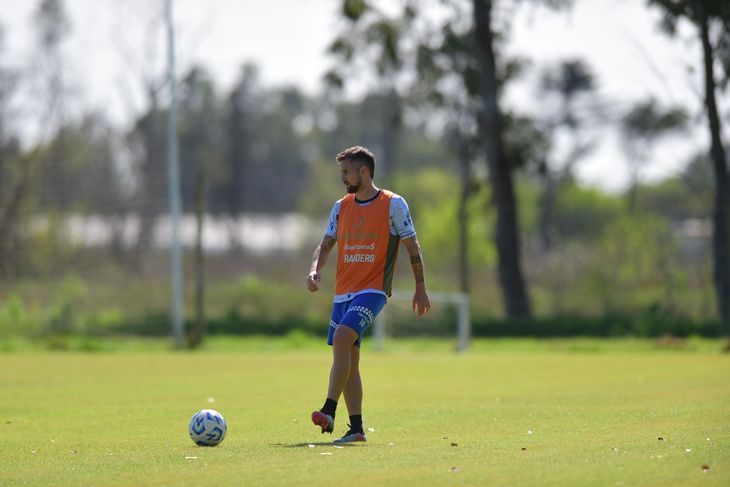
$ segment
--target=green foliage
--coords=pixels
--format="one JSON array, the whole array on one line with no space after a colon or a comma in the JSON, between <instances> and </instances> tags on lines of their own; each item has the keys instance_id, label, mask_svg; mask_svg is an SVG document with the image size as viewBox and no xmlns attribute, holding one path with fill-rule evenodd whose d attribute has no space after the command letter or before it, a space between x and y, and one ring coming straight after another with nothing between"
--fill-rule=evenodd
<instances>
[{"instance_id":1,"label":"green foliage","mask_svg":"<svg viewBox=\"0 0 730 487\"><path fill-rule=\"evenodd\" d=\"M583 59L578 58L566 60L555 66L547 68L543 73L540 81L542 90L548 93L551 92L559 93L566 102L570 102L574 98L581 94L588 93L592 93L596 86L594 75L590 66ZM574 126L575 120L568 119L561 121L569 126Z\"/></svg>"},{"instance_id":2,"label":"green foliage","mask_svg":"<svg viewBox=\"0 0 730 487\"><path fill-rule=\"evenodd\" d=\"M37 318L24 304L20 297L15 294L12 294L0 302L0 339L6 340L7 339L20 336L32 336L39 331L39 324Z\"/></svg>"},{"instance_id":3,"label":"green foliage","mask_svg":"<svg viewBox=\"0 0 730 487\"><path fill-rule=\"evenodd\" d=\"M85 282L80 278L76 276L68 276L61 281L57 287L53 304L48 308L46 317L48 329L46 331L50 334L58 334L71 332L76 330L80 322L76 314L82 301L88 296L88 289Z\"/></svg>"},{"instance_id":4,"label":"green foliage","mask_svg":"<svg viewBox=\"0 0 730 487\"><path fill-rule=\"evenodd\" d=\"M597 244L594 265L589 277L590 286L596 296L603 304L606 311L612 311L620 308L632 309L634 300L640 299L647 289L661 291L653 298L662 305L671 306L672 292L683 278L683 272L675 263L675 242L673 234L666 221L654 215L645 213L624 216L608 226Z\"/></svg>"},{"instance_id":5,"label":"green foliage","mask_svg":"<svg viewBox=\"0 0 730 487\"><path fill-rule=\"evenodd\" d=\"M361 16L371 8L365 0L343 0L342 5L342 11L344 16L348 19L354 22L358 20Z\"/></svg>"},{"instance_id":6,"label":"green foliage","mask_svg":"<svg viewBox=\"0 0 730 487\"><path fill-rule=\"evenodd\" d=\"M646 211L661 215L672 221L681 221L687 219L704 219L711 214L712 202L712 191L692 191L685 182L678 178L672 178L654 184L641 186L638 198L640 207Z\"/></svg>"},{"instance_id":7,"label":"green foliage","mask_svg":"<svg viewBox=\"0 0 730 487\"><path fill-rule=\"evenodd\" d=\"M384 75L391 71L398 69L400 62L400 56L398 50L398 45L399 27L396 22L386 19L382 19L370 25L365 35L372 41L376 41L381 43L382 54L377 63L380 74Z\"/></svg>"},{"instance_id":8,"label":"green foliage","mask_svg":"<svg viewBox=\"0 0 730 487\"><path fill-rule=\"evenodd\" d=\"M656 99L651 99L647 101L639 103L630 109L624 116L621 125L624 135L628 138L642 139L650 141L673 131L679 131L683 129L687 122L688 116L683 108L677 107L672 107L665 109L659 107Z\"/></svg>"},{"instance_id":9,"label":"green foliage","mask_svg":"<svg viewBox=\"0 0 730 487\"><path fill-rule=\"evenodd\" d=\"M481 337L528 337L545 338L582 336L587 337L621 337L625 336L644 337L722 337L723 331L719 321L698 321L668 313L659 306L651 306L642 311L632 314L609 313L598 317L558 314L547 317L540 317L529 319L510 318L500 319L489 317L476 317L473 323L473 335Z\"/></svg>"},{"instance_id":10,"label":"green foliage","mask_svg":"<svg viewBox=\"0 0 730 487\"><path fill-rule=\"evenodd\" d=\"M234 303L219 317L212 317L209 321L210 333L267 334L284 334L296 329L317 333L326 333L331 301L321 293L314 295L304 291L303 287L294 289L289 285L269 280L264 280L257 275L249 274L231 284L226 285L214 291L228 297L227 302Z\"/></svg>"},{"instance_id":11,"label":"green foliage","mask_svg":"<svg viewBox=\"0 0 730 487\"><path fill-rule=\"evenodd\" d=\"M519 169L523 170L537 165L544 160L545 154L548 151L550 142L546 133L540 129L535 121L528 117L508 113L503 117L504 129L504 156L513 170Z\"/></svg>"},{"instance_id":12,"label":"green foliage","mask_svg":"<svg viewBox=\"0 0 730 487\"><path fill-rule=\"evenodd\" d=\"M26 302L15 293L9 295L7 299L0 301L0 338L19 337L34 337L63 334L74 332L83 331L81 311L83 301L89 293L85 282L78 277L71 276L60 280L54 288L53 296L49 303ZM93 319L95 327L97 322Z\"/></svg>"},{"instance_id":13,"label":"green foliage","mask_svg":"<svg viewBox=\"0 0 730 487\"><path fill-rule=\"evenodd\" d=\"M314 217L321 217L325 218L329 216L329 212L336 201L344 196L345 189L340 180L338 168L333 158L329 159L318 158L311 163L309 167L309 173L306 186L309 189L301 194L299 202L297 206L298 210L307 215ZM323 236L325 220L318 238Z\"/></svg>"},{"instance_id":14,"label":"green foliage","mask_svg":"<svg viewBox=\"0 0 730 487\"><path fill-rule=\"evenodd\" d=\"M706 219L712 214L713 204L714 184L712 172L712 164L707 154L703 153L692 158L687 166L680 175L651 184L642 184L638 198L639 206L645 210L660 214L666 218L675 221L680 221L684 219Z\"/></svg>"},{"instance_id":15,"label":"green foliage","mask_svg":"<svg viewBox=\"0 0 730 487\"><path fill-rule=\"evenodd\" d=\"M539 191L532 181L524 180L518 178L515 183L516 189L516 197L518 202L519 230L521 238L525 240L534 234L537 225L540 195ZM491 200L489 206L491 211Z\"/></svg>"},{"instance_id":16,"label":"green foliage","mask_svg":"<svg viewBox=\"0 0 730 487\"><path fill-rule=\"evenodd\" d=\"M439 169L433 168L397 177L394 184L400 194L408 201L421 245L426 250L426 267L434 266L439 269L454 269L459 236L458 223L459 188L460 184L454 175ZM475 268L494 264L496 256L493 241L488 237L493 227L493 214L487 211L488 205L488 191L484 187L470 199L468 206L468 225L470 261Z\"/></svg>"},{"instance_id":17,"label":"green foliage","mask_svg":"<svg viewBox=\"0 0 730 487\"><path fill-rule=\"evenodd\" d=\"M715 53L716 66L723 68L718 74L719 85L724 90L730 81L730 4L726 0L648 0L648 5L657 6L662 16L661 26L670 36L677 36L677 25L682 21L689 21L697 26L704 17L707 21L710 45Z\"/></svg>"},{"instance_id":18,"label":"green foliage","mask_svg":"<svg viewBox=\"0 0 730 487\"><path fill-rule=\"evenodd\" d=\"M620 198L609 195L597 189L580 186L576 184L567 184L562 186L556 196L554 218L554 224L558 234L563 240L578 239L594 240L603 234L605 228L619 217L624 207Z\"/></svg>"},{"instance_id":19,"label":"green foliage","mask_svg":"<svg viewBox=\"0 0 730 487\"><path fill-rule=\"evenodd\" d=\"M400 141L399 158L398 165L399 171L405 175L417 173L427 168L438 168L447 171L452 174L456 174L457 163L448 147L438 138L431 137L419 130L405 127ZM398 188L394 188L397 193Z\"/></svg>"},{"instance_id":20,"label":"green foliage","mask_svg":"<svg viewBox=\"0 0 730 487\"><path fill-rule=\"evenodd\" d=\"M29 224L25 229L27 233L27 240L26 244L33 252L24 253L25 274L47 276L56 273L66 262L71 252L70 246L65 239L63 234L64 222L62 215L57 212L50 212L46 214L46 218L33 228Z\"/></svg>"},{"instance_id":21,"label":"green foliage","mask_svg":"<svg viewBox=\"0 0 730 487\"><path fill-rule=\"evenodd\" d=\"M18 339L39 340L43 347L60 350L106 350L112 347L106 340L116 337L170 337L171 318L167 309L142 308L134 306L129 309L103 305L93 306L95 286L75 278L66 278L60 286L56 286L49 305L24 299L13 293L0 303L0 348L11 350ZM614 337L627 335L650 337L668 335L680 337L695 336L721 337L720 322L687 316L682 307L672 306L658 285L648 291L630 280L631 303L617 295L613 310L604 313L572 312L569 305L563 305L564 311L548 313L531 319L518 320L497 317L494 304L485 306L489 289L476 291L472 299L473 336L501 336L567 337L578 336ZM311 294L298 287L253 275L249 275L231 282L215 284L210 291L216 302L210 303L208 318L211 337L222 335L271 336L290 335L291 341L300 343L305 335L322 336L326 335L331 303L330 295L323 292ZM388 313L403 311L395 332L399 337L420 336L425 333L436 336L453 336L456 328L456 315L453 309L439 306L436 322L413 319L408 308L394 302L389 304ZM584 308L597 299L605 299L579 281L557 297L581 302ZM432 288L442 289L448 284L438 277L444 270L436 270L441 266L450 267L437 251L427 256ZM675 300L687 283L676 283ZM409 277L405 285L410 286L413 277ZM486 259L495 257L492 249ZM472 256L473 261L478 262L480 257Z\"/></svg>"}]
</instances>

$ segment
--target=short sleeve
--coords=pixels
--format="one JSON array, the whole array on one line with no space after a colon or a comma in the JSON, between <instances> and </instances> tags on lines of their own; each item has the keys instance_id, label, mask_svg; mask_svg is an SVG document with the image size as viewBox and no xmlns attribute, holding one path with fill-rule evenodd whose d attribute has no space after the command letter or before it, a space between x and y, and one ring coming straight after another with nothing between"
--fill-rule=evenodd
<instances>
[{"instance_id":1,"label":"short sleeve","mask_svg":"<svg viewBox=\"0 0 730 487\"><path fill-rule=\"evenodd\" d=\"M393 195L390 207L390 221L391 233L402 239L410 238L416 236L416 231L411 218L409 208L404 198L398 195Z\"/></svg>"},{"instance_id":2,"label":"short sleeve","mask_svg":"<svg viewBox=\"0 0 730 487\"><path fill-rule=\"evenodd\" d=\"M340 209L341 200L338 200L333 206L331 211L327 228L325 232L325 236L329 236L337 239L337 228Z\"/></svg>"}]
</instances>

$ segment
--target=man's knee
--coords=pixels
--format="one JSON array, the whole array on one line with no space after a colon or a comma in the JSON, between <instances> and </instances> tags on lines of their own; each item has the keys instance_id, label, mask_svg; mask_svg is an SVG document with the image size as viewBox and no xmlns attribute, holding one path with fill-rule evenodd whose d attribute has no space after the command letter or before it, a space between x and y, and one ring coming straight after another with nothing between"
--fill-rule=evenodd
<instances>
[{"instance_id":1,"label":"man's knee","mask_svg":"<svg viewBox=\"0 0 730 487\"><path fill-rule=\"evenodd\" d=\"M358 337L357 333L350 328L344 325L338 325L334 332L333 341L333 346L338 347L342 347L349 348L353 346Z\"/></svg>"}]
</instances>

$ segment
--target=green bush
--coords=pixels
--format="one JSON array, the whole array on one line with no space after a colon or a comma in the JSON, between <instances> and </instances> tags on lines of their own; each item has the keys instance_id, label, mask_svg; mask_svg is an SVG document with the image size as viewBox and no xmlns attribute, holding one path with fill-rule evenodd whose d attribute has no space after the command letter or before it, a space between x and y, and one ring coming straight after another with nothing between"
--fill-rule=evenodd
<instances>
[{"instance_id":1,"label":"green bush","mask_svg":"<svg viewBox=\"0 0 730 487\"><path fill-rule=\"evenodd\" d=\"M722 337L723 331L719 321L711 321L699 322L682 317L662 315L650 309L637 317L615 314L597 317L573 316L569 315L527 319L503 319L480 317L472 322L472 335L478 337L530 337L543 338L585 336L592 337L620 337L624 336L647 337L673 336L680 337L700 336L709 338Z\"/></svg>"},{"instance_id":2,"label":"green bush","mask_svg":"<svg viewBox=\"0 0 730 487\"><path fill-rule=\"evenodd\" d=\"M665 226L645 215L610 225L595 249L583 256L580 265L589 271L563 275L555 290L546 291L551 282L533 278L531 292L539 306L533 319L505 319L498 314L501 307L493 276L474 276L480 285L474 287L472 299L473 335L486 337L507 336L559 337L580 336L611 337L621 336L658 337L663 335L716 337L723 335L719 323L693 311L689 305L701 299L690 293L681 267L672 260L672 241ZM19 284L0 304L0 349L12 349L17 339L44 340L47 348L90 350L103 349L106 336L170 337L171 321L169 309L153 300L137 302L135 297L163 292L160 281L141 281L135 284L134 299L116 299L126 280L104 281L103 285L72 275L61 280ZM307 335L326 336L331 305L331 272L321 293L311 294L285 276L263 276L248 274L231 281L213 281L208 288L207 321L210 335L290 335L294 341ZM454 310L446 307L424 319L415 319L406 305L395 330L399 336L454 336L457 318ZM449 289L455 286L446 273L433 272L430 276L431 289ZM579 252L569 247L566 256L574 262L556 262L556 269L574 267ZM405 288L412 288L412 276L408 275L400 283ZM189 330L194 309L188 308L185 315ZM546 267L538 272L557 274L554 268ZM397 306L390 304L388 312L394 313ZM559 302L559 306L550 308L550 303ZM584 250L592 248L582 243Z\"/></svg>"},{"instance_id":3,"label":"green bush","mask_svg":"<svg viewBox=\"0 0 730 487\"><path fill-rule=\"evenodd\" d=\"M38 335L42 328L42 321L38 315L27 308L22 299L16 294L11 294L6 300L0 302L0 338L5 339L9 339L14 337Z\"/></svg>"}]
</instances>

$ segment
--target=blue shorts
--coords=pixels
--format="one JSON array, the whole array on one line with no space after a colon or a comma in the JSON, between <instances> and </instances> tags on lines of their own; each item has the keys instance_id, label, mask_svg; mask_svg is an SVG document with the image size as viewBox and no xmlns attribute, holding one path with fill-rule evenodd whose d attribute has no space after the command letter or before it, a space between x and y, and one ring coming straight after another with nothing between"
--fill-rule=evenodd
<instances>
[{"instance_id":1,"label":"blue shorts","mask_svg":"<svg viewBox=\"0 0 730 487\"><path fill-rule=\"evenodd\" d=\"M367 292L354 297L352 300L333 304L332 314L330 321L327 343L332 346L335 329L339 325L343 325L348 327L355 331L358 335L355 345L360 348L362 335L365 331L375 319L386 303L386 297L378 293Z\"/></svg>"}]
</instances>

